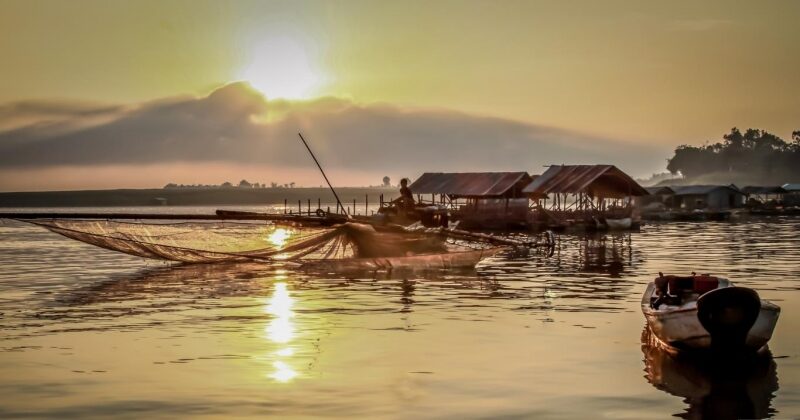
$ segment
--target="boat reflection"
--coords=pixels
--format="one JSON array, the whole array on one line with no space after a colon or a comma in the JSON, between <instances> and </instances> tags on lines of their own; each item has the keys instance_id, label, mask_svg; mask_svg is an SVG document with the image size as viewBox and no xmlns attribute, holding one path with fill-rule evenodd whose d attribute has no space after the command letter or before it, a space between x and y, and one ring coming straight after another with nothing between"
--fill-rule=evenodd
<instances>
[{"instance_id":1,"label":"boat reflection","mask_svg":"<svg viewBox=\"0 0 800 420\"><path fill-rule=\"evenodd\" d=\"M764 418L776 414L770 403L778 388L778 381L776 365L770 354L762 354L753 358L730 360L724 360L701 357L671 352L661 347L645 326L642 336L642 346L647 380L656 388L675 396L682 397L688 406L684 412L674 415L681 418L694 419L704 418L715 419Z\"/></svg>"}]
</instances>

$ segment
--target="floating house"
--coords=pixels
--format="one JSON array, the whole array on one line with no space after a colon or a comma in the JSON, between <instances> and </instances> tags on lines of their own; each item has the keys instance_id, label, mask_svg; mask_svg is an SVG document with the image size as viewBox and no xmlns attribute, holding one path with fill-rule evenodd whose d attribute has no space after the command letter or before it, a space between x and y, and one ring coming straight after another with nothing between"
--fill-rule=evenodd
<instances>
[{"instance_id":1,"label":"floating house","mask_svg":"<svg viewBox=\"0 0 800 420\"><path fill-rule=\"evenodd\" d=\"M794 184L788 183L781 186L786 192L783 198L786 205L795 206L800 206L800 184Z\"/></svg>"},{"instance_id":2,"label":"floating house","mask_svg":"<svg viewBox=\"0 0 800 420\"><path fill-rule=\"evenodd\" d=\"M459 221L464 228L498 228L523 227L526 222L528 207L528 198L522 190L534 179L526 172L485 172L463 173L432 173L424 173L408 187L416 196L417 202L435 204L449 209L453 220Z\"/></svg>"},{"instance_id":3,"label":"floating house","mask_svg":"<svg viewBox=\"0 0 800 420\"><path fill-rule=\"evenodd\" d=\"M755 200L762 203L766 203L774 200L776 202L782 202L784 196L787 192L782 186L746 186L740 190L747 196L748 201Z\"/></svg>"},{"instance_id":4,"label":"floating house","mask_svg":"<svg viewBox=\"0 0 800 420\"><path fill-rule=\"evenodd\" d=\"M645 187L645 189L650 195L640 196L635 198L636 207L645 208L652 207L667 208L672 207L672 203L674 199L675 191L671 188L667 186L656 186L652 187Z\"/></svg>"},{"instance_id":5,"label":"floating house","mask_svg":"<svg viewBox=\"0 0 800 420\"><path fill-rule=\"evenodd\" d=\"M675 192L674 203L674 208L689 211L699 210L722 211L743 207L745 202L745 194L734 185L691 185L689 186L675 186L669 187Z\"/></svg>"},{"instance_id":6,"label":"floating house","mask_svg":"<svg viewBox=\"0 0 800 420\"><path fill-rule=\"evenodd\" d=\"M587 228L614 227L617 221L627 219L628 226L634 216L632 198L650 194L631 177L613 165L553 165L522 190L534 203L534 223L554 228L576 226L583 226Z\"/></svg>"}]
</instances>

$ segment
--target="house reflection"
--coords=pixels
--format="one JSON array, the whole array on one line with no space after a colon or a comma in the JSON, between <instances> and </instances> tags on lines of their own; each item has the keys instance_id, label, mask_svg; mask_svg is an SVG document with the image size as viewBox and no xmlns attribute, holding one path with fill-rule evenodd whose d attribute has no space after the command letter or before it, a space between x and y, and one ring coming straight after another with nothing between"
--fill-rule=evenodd
<instances>
[{"instance_id":1,"label":"house reflection","mask_svg":"<svg viewBox=\"0 0 800 420\"><path fill-rule=\"evenodd\" d=\"M717 419L764 418L773 416L775 412L771 405L772 399L778 389L778 381L776 365L770 353L742 359L724 360L673 353L664 349L651 336L649 330L646 326L642 336L642 346L647 380L656 388L674 396L682 397L688 406L684 412L676 414L677 417L692 419L699 418Z\"/></svg>"},{"instance_id":2,"label":"house reflection","mask_svg":"<svg viewBox=\"0 0 800 420\"><path fill-rule=\"evenodd\" d=\"M635 261L633 257L632 237L630 233L618 233L608 234L596 233L574 237L560 235L554 256L561 267L577 272L596 274L604 274L614 278L619 278L628 270L634 268Z\"/></svg>"}]
</instances>

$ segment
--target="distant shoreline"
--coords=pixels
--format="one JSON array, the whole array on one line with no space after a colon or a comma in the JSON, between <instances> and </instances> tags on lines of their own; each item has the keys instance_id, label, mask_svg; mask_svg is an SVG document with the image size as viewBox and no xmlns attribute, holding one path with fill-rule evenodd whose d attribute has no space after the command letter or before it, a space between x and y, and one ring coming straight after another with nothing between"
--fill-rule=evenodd
<instances>
[{"instance_id":1,"label":"distant shoreline","mask_svg":"<svg viewBox=\"0 0 800 420\"><path fill-rule=\"evenodd\" d=\"M31 192L0 192L0 208L21 207L113 207L156 206L160 205L173 206L232 205L274 205L286 203L290 209L296 208L299 200L305 210L309 199L315 209L318 201L325 205L336 201L330 189L317 187L307 188L188 188L91 190ZM384 188L380 187L343 187L335 189L344 205L352 205L354 199L357 204L363 206L367 197L370 205L379 203L381 193L387 201L399 196L397 187Z\"/></svg>"}]
</instances>

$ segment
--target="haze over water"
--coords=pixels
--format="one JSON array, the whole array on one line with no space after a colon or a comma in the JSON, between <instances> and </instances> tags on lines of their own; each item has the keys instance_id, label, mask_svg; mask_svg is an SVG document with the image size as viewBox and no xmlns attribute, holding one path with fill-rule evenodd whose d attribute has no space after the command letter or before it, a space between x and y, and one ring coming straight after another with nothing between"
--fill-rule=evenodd
<instances>
[{"instance_id":1,"label":"haze over water","mask_svg":"<svg viewBox=\"0 0 800 420\"><path fill-rule=\"evenodd\" d=\"M646 225L640 232L592 237L560 236L554 255L502 256L485 261L474 271L434 273L311 273L256 264L218 265L173 265L147 261L85 245L23 223L4 221L0 226L0 314L4 327L0 334L0 417L168 417L179 415L218 417L242 416L435 417L659 418L724 409L741 417L746 414L790 418L800 416L800 370L797 331L800 318L795 310L800 299L797 269L800 222L788 219L765 222ZM714 377L641 346L644 321L638 304L645 286L658 272L687 273L693 270L723 275L781 305L783 311L770 347L776 359L738 382Z\"/></svg>"}]
</instances>

